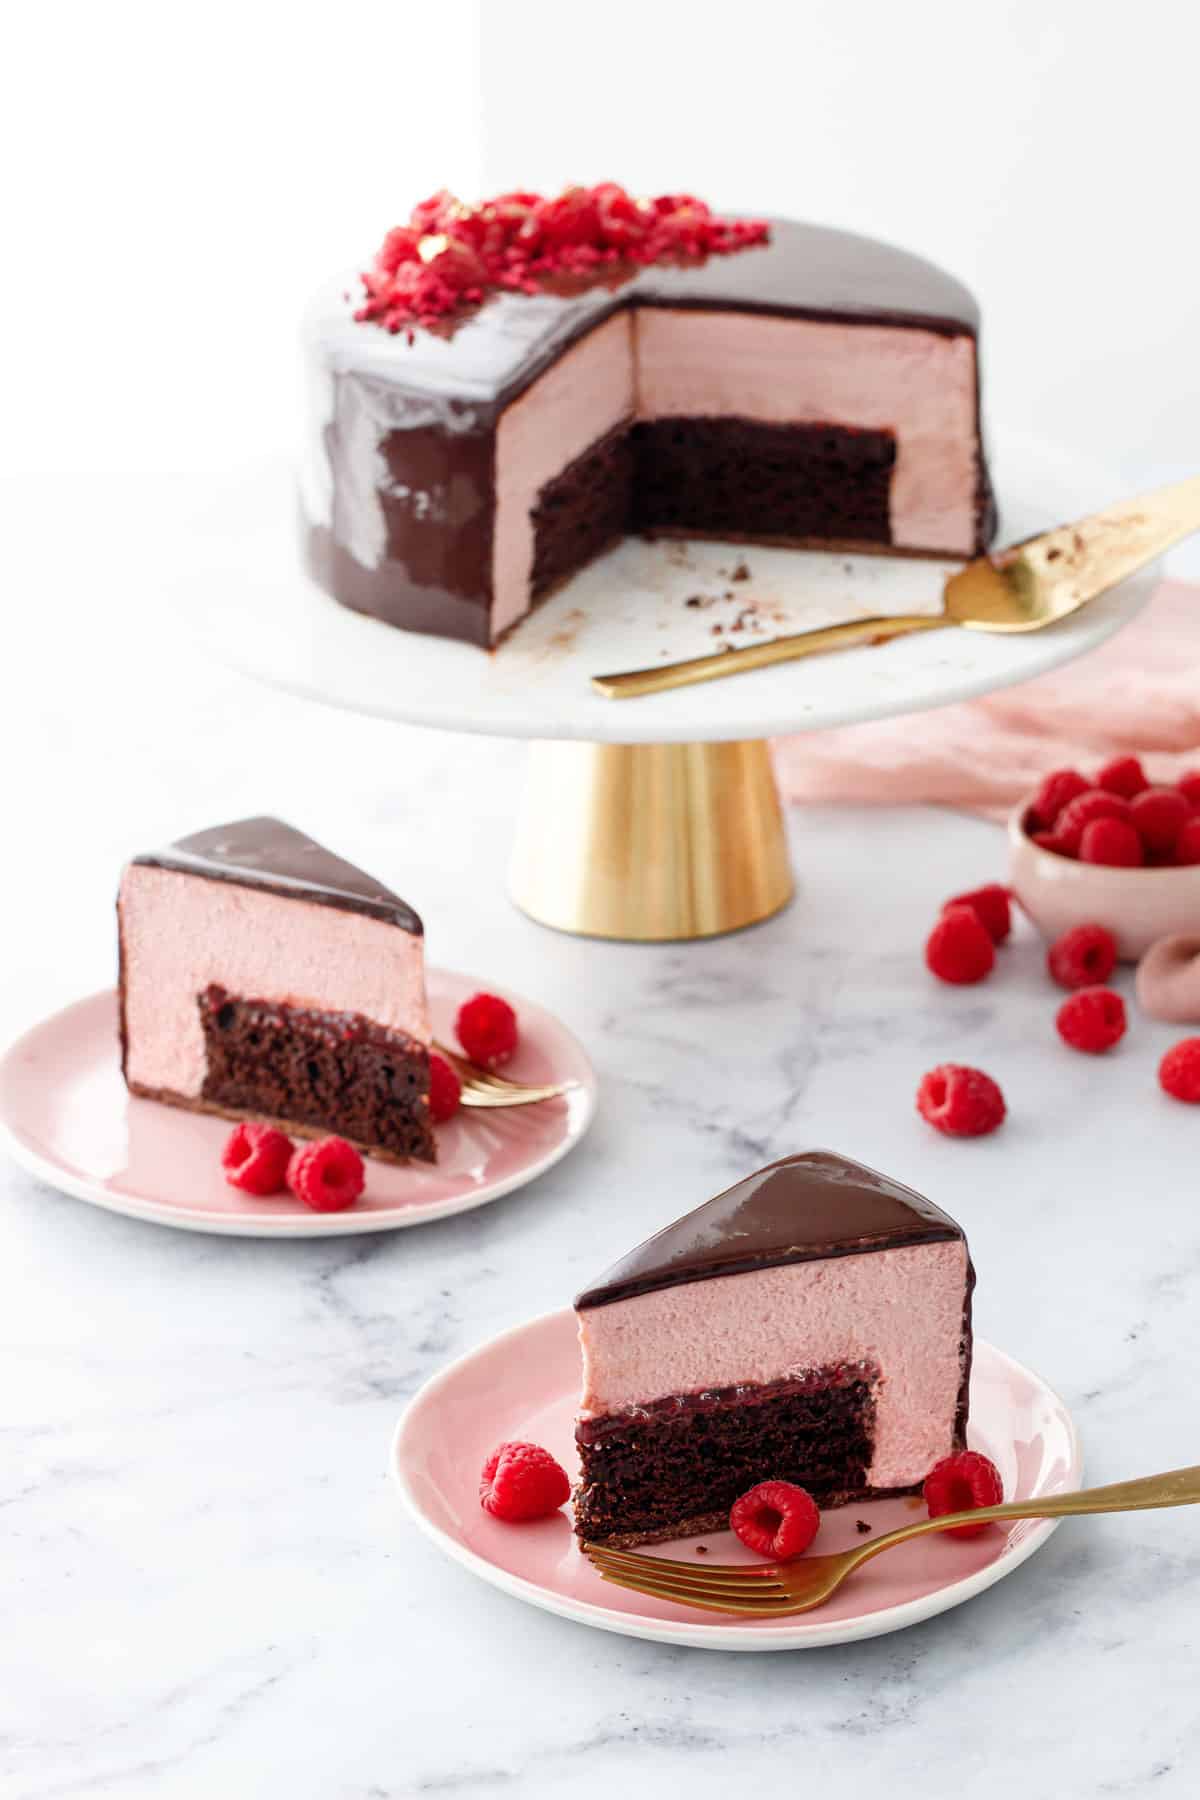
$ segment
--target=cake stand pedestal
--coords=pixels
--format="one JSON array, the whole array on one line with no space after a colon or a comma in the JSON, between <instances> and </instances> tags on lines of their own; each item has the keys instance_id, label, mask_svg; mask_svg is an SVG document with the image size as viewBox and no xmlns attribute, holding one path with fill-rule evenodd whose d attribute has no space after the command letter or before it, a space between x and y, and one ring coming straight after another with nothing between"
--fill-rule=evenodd
<instances>
[{"instance_id":1,"label":"cake stand pedestal","mask_svg":"<svg viewBox=\"0 0 1200 1800\"><path fill-rule=\"evenodd\" d=\"M588 686L591 674L664 662L862 615L939 610L944 577L957 563L687 542L627 540L570 581L491 654L459 643L398 631L337 606L298 571L291 472L279 468L240 477L197 524L195 552L181 558L177 617L191 639L226 664L304 698L413 725L533 740L511 867L512 897L532 918L560 929L602 937L653 940L701 938L764 920L786 903L794 888L766 739L927 710L1031 679L1094 648L1137 613L1159 576L1152 566L1044 633L1003 638L949 628L634 700L608 701ZM1001 541L1013 541L1098 508L1123 493L1119 476L1024 436L998 432L992 462L1001 508Z\"/></svg>"},{"instance_id":2,"label":"cake stand pedestal","mask_svg":"<svg viewBox=\"0 0 1200 1800\"><path fill-rule=\"evenodd\" d=\"M676 744L536 743L531 746L510 868L510 892L517 905L538 922L566 931L607 938L648 941L706 937L756 923L784 907L794 892L782 810L765 740Z\"/></svg>"}]
</instances>

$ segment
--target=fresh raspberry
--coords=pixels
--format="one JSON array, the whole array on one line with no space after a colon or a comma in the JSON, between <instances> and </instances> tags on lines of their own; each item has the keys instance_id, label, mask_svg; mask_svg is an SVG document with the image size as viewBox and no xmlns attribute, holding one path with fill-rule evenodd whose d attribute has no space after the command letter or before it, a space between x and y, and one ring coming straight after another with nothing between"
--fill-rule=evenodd
<instances>
[{"instance_id":1,"label":"fresh raspberry","mask_svg":"<svg viewBox=\"0 0 1200 1800\"><path fill-rule=\"evenodd\" d=\"M1050 976L1060 986L1070 990L1105 984L1117 963L1117 942L1111 931L1099 924L1086 923L1072 928L1058 938L1047 951L1047 966Z\"/></svg>"},{"instance_id":2,"label":"fresh raspberry","mask_svg":"<svg viewBox=\"0 0 1200 1800\"><path fill-rule=\"evenodd\" d=\"M758 1484L734 1501L730 1515L730 1529L747 1548L776 1562L785 1562L800 1556L812 1543L820 1527L820 1515L816 1503L806 1490L790 1482L772 1479Z\"/></svg>"},{"instance_id":3,"label":"fresh raspberry","mask_svg":"<svg viewBox=\"0 0 1200 1800\"><path fill-rule=\"evenodd\" d=\"M508 1060L516 1049L518 1040L517 1017L512 1007L501 998L485 993L478 993L464 1003L458 1012L455 1029L461 1047L469 1059L484 1068L494 1068Z\"/></svg>"},{"instance_id":4,"label":"fresh raspberry","mask_svg":"<svg viewBox=\"0 0 1200 1800\"><path fill-rule=\"evenodd\" d=\"M1078 771L1068 768L1050 772L1043 780L1032 802L1032 824L1041 829L1052 827L1067 804L1090 789L1091 785Z\"/></svg>"},{"instance_id":5,"label":"fresh raspberry","mask_svg":"<svg viewBox=\"0 0 1200 1800\"><path fill-rule=\"evenodd\" d=\"M995 952L992 938L973 906L950 904L944 911L928 937L925 948L925 960L930 971L943 981L956 984L972 984L986 977L994 966Z\"/></svg>"},{"instance_id":6,"label":"fresh raspberry","mask_svg":"<svg viewBox=\"0 0 1200 1800\"><path fill-rule=\"evenodd\" d=\"M1095 784L1099 788L1130 800L1149 786L1148 779L1137 756L1124 756L1112 759L1099 770L1095 778Z\"/></svg>"},{"instance_id":7,"label":"fresh raspberry","mask_svg":"<svg viewBox=\"0 0 1200 1800\"><path fill-rule=\"evenodd\" d=\"M1091 864L1118 867L1138 867L1143 865L1145 857L1142 841L1133 825L1116 817L1103 817L1094 819L1084 827L1079 850L1079 861Z\"/></svg>"},{"instance_id":8,"label":"fresh raspberry","mask_svg":"<svg viewBox=\"0 0 1200 1800\"><path fill-rule=\"evenodd\" d=\"M292 1192L315 1212L334 1212L344 1210L354 1203L363 1191L365 1176L363 1159L357 1150L342 1138L334 1136L305 1144L294 1152L288 1166L287 1183Z\"/></svg>"},{"instance_id":9,"label":"fresh raspberry","mask_svg":"<svg viewBox=\"0 0 1200 1800\"><path fill-rule=\"evenodd\" d=\"M942 1459L928 1472L923 1485L923 1494L930 1518L941 1517L949 1513L968 1511L1003 1503L1003 1485L999 1471L990 1459L978 1452L960 1451ZM990 1520L977 1524L968 1524L949 1528L945 1535L966 1538L975 1537L989 1528Z\"/></svg>"},{"instance_id":10,"label":"fresh raspberry","mask_svg":"<svg viewBox=\"0 0 1200 1800\"><path fill-rule=\"evenodd\" d=\"M1061 838L1052 830L1034 831L1030 833L1031 841L1044 851L1076 860L1076 853L1069 849Z\"/></svg>"},{"instance_id":11,"label":"fresh raspberry","mask_svg":"<svg viewBox=\"0 0 1200 1800\"><path fill-rule=\"evenodd\" d=\"M1190 866L1200 863L1200 816L1189 818L1180 832L1173 851L1173 861L1178 866Z\"/></svg>"},{"instance_id":12,"label":"fresh raspberry","mask_svg":"<svg viewBox=\"0 0 1200 1800\"><path fill-rule=\"evenodd\" d=\"M1193 810L1200 811L1200 771L1190 771L1180 776L1176 784L1177 789L1185 798Z\"/></svg>"},{"instance_id":13,"label":"fresh raspberry","mask_svg":"<svg viewBox=\"0 0 1200 1800\"><path fill-rule=\"evenodd\" d=\"M1101 1054L1112 1048L1126 1031L1126 1011L1122 998L1111 989L1103 986L1094 986L1080 989L1063 1002L1056 1015L1056 1026L1063 1040L1076 1050L1094 1054Z\"/></svg>"},{"instance_id":14,"label":"fresh raspberry","mask_svg":"<svg viewBox=\"0 0 1200 1800\"><path fill-rule=\"evenodd\" d=\"M558 1510L570 1497L571 1485L565 1470L550 1453L538 1445L517 1441L501 1443L488 1457L480 1475L480 1505L492 1517L505 1522L523 1522L548 1516Z\"/></svg>"},{"instance_id":15,"label":"fresh raspberry","mask_svg":"<svg viewBox=\"0 0 1200 1800\"><path fill-rule=\"evenodd\" d=\"M446 1123L457 1111L461 1100L462 1086L458 1076L448 1061L435 1050L430 1055L430 1115L435 1124Z\"/></svg>"},{"instance_id":16,"label":"fresh raspberry","mask_svg":"<svg viewBox=\"0 0 1200 1800\"><path fill-rule=\"evenodd\" d=\"M1175 789L1164 787L1147 787L1131 801L1131 822L1141 838L1145 850L1149 853L1166 855L1173 851L1181 831L1191 816L1191 809L1185 797Z\"/></svg>"},{"instance_id":17,"label":"fresh raspberry","mask_svg":"<svg viewBox=\"0 0 1200 1800\"><path fill-rule=\"evenodd\" d=\"M1191 1104L1200 1104L1200 1037L1190 1037L1182 1040L1166 1052L1159 1065L1159 1083L1167 1093L1178 1100Z\"/></svg>"},{"instance_id":18,"label":"fresh raspberry","mask_svg":"<svg viewBox=\"0 0 1200 1800\"><path fill-rule=\"evenodd\" d=\"M235 1126L223 1147L221 1159L226 1181L235 1188L259 1197L277 1194L285 1188L292 1143L285 1134L264 1124L242 1122Z\"/></svg>"},{"instance_id":19,"label":"fresh raspberry","mask_svg":"<svg viewBox=\"0 0 1200 1800\"><path fill-rule=\"evenodd\" d=\"M1005 941L1011 932L1011 910L1008 890L1000 884L992 883L953 897L943 905L943 913L950 907L965 906L972 908L996 945Z\"/></svg>"},{"instance_id":20,"label":"fresh raspberry","mask_svg":"<svg viewBox=\"0 0 1200 1800\"><path fill-rule=\"evenodd\" d=\"M988 1134L1002 1123L1006 1114L1006 1105L998 1084L984 1072L964 1065L943 1064L927 1072L920 1083L916 1100L917 1109L928 1122L944 1134L955 1137L970 1137Z\"/></svg>"},{"instance_id":21,"label":"fresh raspberry","mask_svg":"<svg viewBox=\"0 0 1200 1800\"><path fill-rule=\"evenodd\" d=\"M1116 818L1128 823L1130 812L1129 803L1120 796L1095 788L1069 802L1056 821L1055 830L1068 854L1079 855L1083 831L1088 824L1099 818Z\"/></svg>"}]
</instances>

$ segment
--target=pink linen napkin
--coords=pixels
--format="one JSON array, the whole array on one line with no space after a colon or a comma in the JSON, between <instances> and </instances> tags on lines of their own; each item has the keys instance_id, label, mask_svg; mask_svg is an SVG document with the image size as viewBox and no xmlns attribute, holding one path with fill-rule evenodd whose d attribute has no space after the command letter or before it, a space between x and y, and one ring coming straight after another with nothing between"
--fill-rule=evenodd
<instances>
[{"instance_id":1,"label":"pink linen napkin","mask_svg":"<svg viewBox=\"0 0 1200 1800\"><path fill-rule=\"evenodd\" d=\"M1200 767L1200 586L1167 580L1157 590L1141 615L1096 651L1063 668L979 700L888 720L779 739L773 747L783 797L802 803L936 803L1000 819L1049 769L1077 764L1086 772L1118 752L1141 754L1151 780L1173 780L1186 766Z\"/></svg>"}]
</instances>

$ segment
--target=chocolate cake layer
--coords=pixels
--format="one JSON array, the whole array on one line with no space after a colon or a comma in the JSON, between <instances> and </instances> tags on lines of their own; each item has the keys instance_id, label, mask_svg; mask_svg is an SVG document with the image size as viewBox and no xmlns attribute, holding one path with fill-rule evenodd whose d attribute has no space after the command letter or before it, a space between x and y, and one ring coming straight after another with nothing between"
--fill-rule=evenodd
<instances>
[{"instance_id":1,"label":"chocolate cake layer","mask_svg":"<svg viewBox=\"0 0 1200 1800\"><path fill-rule=\"evenodd\" d=\"M780 1479L803 1485L824 1508L870 1496L867 1480L873 1441L877 1369L861 1365L816 1371L795 1382L668 1398L632 1412L579 1421L576 1432L583 1478L574 1506L576 1532L589 1541L622 1545L659 1541L727 1527L733 1501L761 1480Z\"/></svg>"},{"instance_id":2,"label":"chocolate cake layer","mask_svg":"<svg viewBox=\"0 0 1200 1800\"><path fill-rule=\"evenodd\" d=\"M602 438L541 490L532 516L535 535L535 549L531 585L531 596L536 601L615 542L631 528L635 459L633 438L627 428L621 427Z\"/></svg>"},{"instance_id":3,"label":"chocolate cake layer","mask_svg":"<svg viewBox=\"0 0 1200 1800\"><path fill-rule=\"evenodd\" d=\"M278 1119L329 1132L400 1159L435 1160L436 1153L429 1107L429 1057L426 1047L405 1034L379 1026L359 1014L324 1012L230 995L214 984L198 997L207 1064L200 1100L214 1110Z\"/></svg>"},{"instance_id":4,"label":"chocolate cake layer","mask_svg":"<svg viewBox=\"0 0 1200 1800\"><path fill-rule=\"evenodd\" d=\"M658 419L637 424L633 430L635 458L630 529L637 531L672 530L732 538L825 539L882 545L891 543L889 493L897 449L893 433L827 424L772 425L744 419L685 417Z\"/></svg>"}]
</instances>

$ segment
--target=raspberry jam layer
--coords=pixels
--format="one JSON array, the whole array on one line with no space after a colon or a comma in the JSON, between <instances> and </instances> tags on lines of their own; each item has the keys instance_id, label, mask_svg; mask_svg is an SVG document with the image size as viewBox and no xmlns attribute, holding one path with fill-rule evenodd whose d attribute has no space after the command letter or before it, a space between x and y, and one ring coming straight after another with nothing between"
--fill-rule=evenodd
<instances>
[{"instance_id":1,"label":"raspberry jam layer","mask_svg":"<svg viewBox=\"0 0 1200 1800\"><path fill-rule=\"evenodd\" d=\"M579 1422L577 1433L583 1480L575 1505L576 1530L584 1539L621 1545L658 1541L726 1527L732 1503L757 1482L774 1479L797 1483L825 1507L868 1496L880 1371L874 1364L864 1363L811 1370L794 1381L670 1396L640 1410Z\"/></svg>"}]
</instances>

